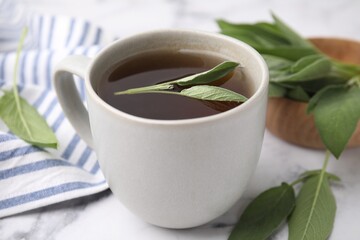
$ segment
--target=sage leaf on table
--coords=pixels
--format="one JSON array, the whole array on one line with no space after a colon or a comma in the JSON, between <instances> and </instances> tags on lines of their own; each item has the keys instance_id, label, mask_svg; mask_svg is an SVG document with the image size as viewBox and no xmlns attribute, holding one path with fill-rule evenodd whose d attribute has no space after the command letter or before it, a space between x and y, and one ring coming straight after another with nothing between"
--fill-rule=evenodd
<instances>
[{"instance_id":1,"label":"sage leaf on table","mask_svg":"<svg viewBox=\"0 0 360 240\"><path fill-rule=\"evenodd\" d=\"M253 200L245 210L240 219L231 233L229 240L263 240L268 239L271 235L286 219L292 211L295 205L295 194L292 186L282 182L283 185L269 189L262 193Z\"/></svg>"},{"instance_id":2,"label":"sage leaf on table","mask_svg":"<svg viewBox=\"0 0 360 240\"><path fill-rule=\"evenodd\" d=\"M170 94L179 95L205 101L212 101L235 102L239 103L248 100L245 96L230 90L223 88L215 86L205 85L220 79L226 76L232 72L239 64L235 62L226 61L207 71L188 76L183 78L170 81L154 85L130 89L113 93L116 95L132 94L149 93L155 93ZM175 87L175 85L182 87L189 87L178 91L172 91Z\"/></svg>"},{"instance_id":3,"label":"sage leaf on table","mask_svg":"<svg viewBox=\"0 0 360 240\"><path fill-rule=\"evenodd\" d=\"M16 60L14 68L13 85L12 91L4 91L3 95L0 99L0 117L12 132L20 138L33 145L40 147L44 147L57 148L57 140L55 135L42 117L35 108L30 105L26 100L19 96L17 86L18 68L20 55L25 38L27 34L27 28L25 28L22 33L16 56Z\"/></svg>"},{"instance_id":4,"label":"sage leaf on table","mask_svg":"<svg viewBox=\"0 0 360 240\"><path fill-rule=\"evenodd\" d=\"M331 233L334 222L336 210L336 204L335 199L330 187L328 178L323 173L312 177L307 178L301 189L296 201L296 206L293 213L291 215L289 221L289 240L306 240L311 239L322 240L326 240Z\"/></svg>"},{"instance_id":5,"label":"sage leaf on table","mask_svg":"<svg viewBox=\"0 0 360 240\"><path fill-rule=\"evenodd\" d=\"M346 87L341 86L337 87L330 87L319 93L309 105L310 111L314 114L315 124L320 134L322 141L335 157L338 158L345 148L352 135L355 130L360 117L360 88L356 87Z\"/></svg>"}]
</instances>

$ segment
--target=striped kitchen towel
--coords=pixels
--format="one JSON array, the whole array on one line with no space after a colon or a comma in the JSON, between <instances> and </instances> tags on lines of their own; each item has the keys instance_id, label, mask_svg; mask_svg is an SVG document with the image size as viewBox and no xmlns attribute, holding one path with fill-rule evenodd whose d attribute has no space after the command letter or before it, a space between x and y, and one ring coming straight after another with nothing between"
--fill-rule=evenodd
<instances>
[{"instance_id":1,"label":"striped kitchen towel","mask_svg":"<svg viewBox=\"0 0 360 240\"><path fill-rule=\"evenodd\" d=\"M7 9L7 14L11 0L5 1L0 1L0 89L8 89L12 87L12 79L15 60L15 50L21 28L27 23L29 30L25 48L20 58L18 87L21 96L38 109L39 113L44 117L55 133L59 142L59 149L42 149L30 145L12 134L0 119L0 218L32 209L66 200L99 192L109 188L100 170L94 151L81 140L65 117L52 88L51 77L54 65L67 55L78 54L92 56L98 52L100 47L112 40L104 35L102 30L86 21L60 16L48 16L34 15L17 18L18 22L6 23L3 19L2 10ZM84 83L78 79L76 83L83 98L84 96Z\"/></svg>"}]
</instances>

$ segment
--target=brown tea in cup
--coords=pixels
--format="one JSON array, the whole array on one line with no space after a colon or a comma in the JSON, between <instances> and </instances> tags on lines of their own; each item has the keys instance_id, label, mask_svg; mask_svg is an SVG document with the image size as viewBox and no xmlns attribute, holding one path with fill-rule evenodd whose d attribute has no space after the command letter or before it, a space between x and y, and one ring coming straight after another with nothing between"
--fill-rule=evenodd
<instances>
[{"instance_id":1,"label":"brown tea in cup","mask_svg":"<svg viewBox=\"0 0 360 240\"><path fill-rule=\"evenodd\" d=\"M107 72L96 87L96 92L105 102L118 109L129 114L145 118L167 120L185 119L203 117L216 114L233 108L239 105L239 103L233 102L227 102L205 101L182 96L157 93L147 93L131 95L114 95L115 92L122 91L129 89L152 85L169 81L206 71L227 60L219 56L204 52L164 50L158 50L154 51L148 51L128 58L109 68ZM209 84L228 89L241 94L250 98L250 90L247 83L248 81L241 73L241 67L237 67L233 72L222 78ZM178 87L173 91L180 91L184 88Z\"/></svg>"}]
</instances>

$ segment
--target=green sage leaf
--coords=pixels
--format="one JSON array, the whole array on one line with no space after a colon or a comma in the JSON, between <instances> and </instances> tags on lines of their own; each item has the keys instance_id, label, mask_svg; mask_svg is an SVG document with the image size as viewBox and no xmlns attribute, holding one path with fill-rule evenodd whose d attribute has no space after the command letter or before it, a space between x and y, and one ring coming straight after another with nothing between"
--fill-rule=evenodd
<instances>
[{"instance_id":1,"label":"green sage leaf","mask_svg":"<svg viewBox=\"0 0 360 240\"><path fill-rule=\"evenodd\" d=\"M237 31L231 30L223 30L221 33L230 37L237 39L246 43L254 48L259 51L259 49L266 49L268 46L264 39L260 38L253 34L246 31L236 30Z\"/></svg>"},{"instance_id":2,"label":"green sage leaf","mask_svg":"<svg viewBox=\"0 0 360 240\"><path fill-rule=\"evenodd\" d=\"M272 16L274 20L274 23L277 27L284 35L288 40L288 41L292 43L292 45L297 46L304 47L313 48L313 46L310 42L303 38L292 29L288 26L279 18L273 13L272 12Z\"/></svg>"},{"instance_id":3,"label":"green sage leaf","mask_svg":"<svg viewBox=\"0 0 360 240\"><path fill-rule=\"evenodd\" d=\"M333 71L335 75L347 79L351 78L357 75L360 75L360 66L346 63L339 62L335 60L333 60Z\"/></svg>"},{"instance_id":4,"label":"green sage leaf","mask_svg":"<svg viewBox=\"0 0 360 240\"><path fill-rule=\"evenodd\" d=\"M313 55L306 56L300 59L292 65L290 69L292 73L295 73L300 71L307 67L315 62L324 58L324 56L317 54Z\"/></svg>"},{"instance_id":5,"label":"green sage leaf","mask_svg":"<svg viewBox=\"0 0 360 240\"><path fill-rule=\"evenodd\" d=\"M287 82L287 84L295 86L299 86L303 88L306 92L311 93L314 95L322 89L331 85L342 85L346 84L346 80L335 76L331 76L331 72L330 74L324 77L318 78L319 79L314 79L310 81L298 82Z\"/></svg>"},{"instance_id":6,"label":"green sage leaf","mask_svg":"<svg viewBox=\"0 0 360 240\"><path fill-rule=\"evenodd\" d=\"M286 89L283 87L277 84L273 83L270 82L269 85L269 91L268 89L269 93L269 97L281 97L285 96L286 92Z\"/></svg>"},{"instance_id":7,"label":"green sage leaf","mask_svg":"<svg viewBox=\"0 0 360 240\"><path fill-rule=\"evenodd\" d=\"M240 36L244 35L253 36L258 42L262 43L261 46L266 47L272 47L286 45L290 45L287 39L278 32L276 32L268 26L265 26L261 24L234 24L227 22L223 20L218 20L218 24L221 29L222 33L229 35L236 35Z\"/></svg>"},{"instance_id":8,"label":"green sage leaf","mask_svg":"<svg viewBox=\"0 0 360 240\"><path fill-rule=\"evenodd\" d=\"M316 176L321 174L321 169L319 170L313 170L307 171L300 175L300 178L303 178L305 180L309 179L308 178ZM327 172L325 172L325 176L330 180L337 181L341 181L340 177L337 176L337 175Z\"/></svg>"},{"instance_id":9,"label":"green sage leaf","mask_svg":"<svg viewBox=\"0 0 360 240\"><path fill-rule=\"evenodd\" d=\"M42 116L23 98L19 97L20 108L17 107L15 96L13 92L5 91L0 101L0 116L4 122L14 134L29 143L33 145L41 147L57 148L57 140L54 134Z\"/></svg>"},{"instance_id":10,"label":"green sage leaf","mask_svg":"<svg viewBox=\"0 0 360 240\"><path fill-rule=\"evenodd\" d=\"M229 240L263 240L268 239L275 230L281 225L291 212L295 205L295 195L292 187L284 182L281 186L275 187L265 191L258 196L249 204L240 218L240 219L231 233Z\"/></svg>"},{"instance_id":11,"label":"green sage leaf","mask_svg":"<svg viewBox=\"0 0 360 240\"><path fill-rule=\"evenodd\" d=\"M334 222L336 210L336 204L335 199L329 184L328 178L320 174L321 175L316 175L307 179L301 189L296 201L296 206L289 220L289 240L326 240L329 236L332 230Z\"/></svg>"},{"instance_id":12,"label":"green sage leaf","mask_svg":"<svg viewBox=\"0 0 360 240\"><path fill-rule=\"evenodd\" d=\"M18 68L20 55L22 50L23 44L27 34L27 28L24 28L19 43L16 54L13 79L13 87L12 91L4 91L4 95L0 99L0 117L12 132L19 137L29 143L36 146L43 147L57 148L57 140L55 135L46 122L33 106L32 106L24 99L19 96L17 86Z\"/></svg>"},{"instance_id":13,"label":"green sage leaf","mask_svg":"<svg viewBox=\"0 0 360 240\"><path fill-rule=\"evenodd\" d=\"M168 83L175 83L179 85L180 86L186 86L203 84L207 84L222 78L224 77L234 70L239 64L239 63L228 61L226 61L222 63L207 71L189 76L181 79L171 81L171 82Z\"/></svg>"},{"instance_id":14,"label":"green sage leaf","mask_svg":"<svg viewBox=\"0 0 360 240\"><path fill-rule=\"evenodd\" d=\"M265 38L271 38L275 40L283 45L290 45L290 43L287 39L283 34L274 24L265 22L261 22L253 24L236 24L228 22L222 19L218 19L217 23L219 27L222 31L227 31L225 30L234 31L241 30L246 31L250 33L256 33L256 35L260 35Z\"/></svg>"},{"instance_id":15,"label":"green sage leaf","mask_svg":"<svg viewBox=\"0 0 360 240\"><path fill-rule=\"evenodd\" d=\"M330 85L328 86L327 86L318 91L311 99L308 104L307 111L308 114L313 112L321 97L324 93L331 89L340 90L341 90L345 87L342 85Z\"/></svg>"},{"instance_id":16,"label":"green sage leaf","mask_svg":"<svg viewBox=\"0 0 360 240\"><path fill-rule=\"evenodd\" d=\"M287 59L275 56L264 54L262 56L266 62L269 69L270 70L279 70L287 68L292 66L294 62Z\"/></svg>"},{"instance_id":17,"label":"green sage leaf","mask_svg":"<svg viewBox=\"0 0 360 240\"><path fill-rule=\"evenodd\" d=\"M295 46L278 46L280 47L270 48L255 48L262 54L264 54L276 56L287 59L292 61L296 61L303 57L310 55L316 54L317 53L313 50L315 49L310 48Z\"/></svg>"},{"instance_id":18,"label":"green sage leaf","mask_svg":"<svg viewBox=\"0 0 360 240\"><path fill-rule=\"evenodd\" d=\"M327 76L331 69L331 61L325 57L319 55L315 57L313 56L309 56L302 58L295 63L291 68L287 75L276 77L271 79L271 81L276 82L287 82L308 81Z\"/></svg>"},{"instance_id":19,"label":"green sage leaf","mask_svg":"<svg viewBox=\"0 0 360 240\"><path fill-rule=\"evenodd\" d=\"M284 35L282 31L273 23L265 22L258 22L254 24L254 25L259 27L266 31L271 33L276 36L277 36L283 40L283 41L287 43L283 45L291 45L291 44Z\"/></svg>"},{"instance_id":20,"label":"green sage leaf","mask_svg":"<svg viewBox=\"0 0 360 240\"><path fill-rule=\"evenodd\" d=\"M315 124L319 132L321 138L326 147L330 150L333 155L338 158L345 148L355 129L360 118L360 88L356 87L349 88L343 87L337 87L335 88L328 88L317 97L312 105L308 107L312 110L315 120Z\"/></svg>"},{"instance_id":21,"label":"green sage leaf","mask_svg":"<svg viewBox=\"0 0 360 240\"><path fill-rule=\"evenodd\" d=\"M164 84L159 84L148 86L136 88L129 89L124 91L115 92L114 94L117 95L134 94L147 93L151 93L158 92L162 90L169 90L173 89L173 85L166 83L162 83Z\"/></svg>"},{"instance_id":22,"label":"green sage leaf","mask_svg":"<svg viewBox=\"0 0 360 240\"><path fill-rule=\"evenodd\" d=\"M286 94L287 97L293 100L304 102L308 102L310 98L308 94L302 87L298 86L297 85L294 89L290 89Z\"/></svg>"},{"instance_id":23,"label":"green sage leaf","mask_svg":"<svg viewBox=\"0 0 360 240\"><path fill-rule=\"evenodd\" d=\"M349 85L352 86L358 86L356 87L360 88L360 75L356 75L352 77L348 82Z\"/></svg>"},{"instance_id":24,"label":"green sage leaf","mask_svg":"<svg viewBox=\"0 0 360 240\"><path fill-rule=\"evenodd\" d=\"M183 90L179 93L178 94L189 97L201 100L212 101L221 101L236 102L241 103L239 102L244 102L248 99L246 97L240 94L224 88L213 86L204 85L200 85L198 86L194 86Z\"/></svg>"}]
</instances>

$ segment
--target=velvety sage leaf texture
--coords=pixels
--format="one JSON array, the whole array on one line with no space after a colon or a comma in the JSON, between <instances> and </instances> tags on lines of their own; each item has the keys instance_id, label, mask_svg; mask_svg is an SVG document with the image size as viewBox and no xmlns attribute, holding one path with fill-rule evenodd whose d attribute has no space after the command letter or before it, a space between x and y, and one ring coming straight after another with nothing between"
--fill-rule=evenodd
<instances>
[{"instance_id":1,"label":"velvety sage leaf texture","mask_svg":"<svg viewBox=\"0 0 360 240\"><path fill-rule=\"evenodd\" d=\"M291 72L295 73L300 71L312 64L318 60L325 58L324 56L317 54L315 55L311 55L304 57L300 59L291 66Z\"/></svg>"},{"instance_id":2,"label":"velvety sage leaf texture","mask_svg":"<svg viewBox=\"0 0 360 240\"><path fill-rule=\"evenodd\" d=\"M327 58L320 55L315 56L308 56L300 59L288 70L286 75L284 75L277 77L273 77L270 81L277 82L289 82L308 81L319 78L327 76L331 69L331 61Z\"/></svg>"},{"instance_id":3,"label":"velvety sage leaf texture","mask_svg":"<svg viewBox=\"0 0 360 240\"><path fill-rule=\"evenodd\" d=\"M185 96L201 100L212 101L221 101L236 102L241 103L239 102L244 102L248 99L246 97L240 94L224 88L213 86L204 85L200 85L198 86L194 86L183 90L178 94Z\"/></svg>"},{"instance_id":4,"label":"velvety sage leaf texture","mask_svg":"<svg viewBox=\"0 0 360 240\"><path fill-rule=\"evenodd\" d=\"M291 215L289 222L289 240L326 240L331 233L333 227L336 210L336 204L335 199L330 187L328 178L324 175L316 175L307 179L301 189L296 201L296 206L293 213Z\"/></svg>"},{"instance_id":5,"label":"velvety sage leaf texture","mask_svg":"<svg viewBox=\"0 0 360 240\"><path fill-rule=\"evenodd\" d=\"M262 54L264 54L276 56L293 61L296 61L303 57L305 57L309 55L312 55L316 53L313 49L309 48L302 47L296 46L278 46L280 47L270 48L258 48L257 50Z\"/></svg>"},{"instance_id":6,"label":"velvety sage leaf texture","mask_svg":"<svg viewBox=\"0 0 360 240\"><path fill-rule=\"evenodd\" d=\"M345 148L355 129L360 118L360 88L356 87L349 88L345 87L340 88L329 88L318 97L316 103L313 103L309 106L313 112L315 120L315 124L318 130L322 140L325 145L331 152L334 156L338 158Z\"/></svg>"},{"instance_id":7,"label":"velvety sage leaf texture","mask_svg":"<svg viewBox=\"0 0 360 240\"><path fill-rule=\"evenodd\" d=\"M272 188L262 193L253 200L245 210L240 219L231 233L229 240L265 240L281 225L291 212L295 205L295 195L292 186L284 183L280 186Z\"/></svg>"},{"instance_id":8,"label":"velvety sage leaf texture","mask_svg":"<svg viewBox=\"0 0 360 240\"><path fill-rule=\"evenodd\" d=\"M194 85L207 84L222 78L224 77L234 70L239 64L239 63L234 62L226 61L222 63L207 71L203 72L193 75L180 79L169 82L171 83L175 83L179 85L180 86L189 86Z\"/></svg>"},{"instance_id":9,"label":"velvety sage leaf texture","mask_svg":"<svg viewBox=\"0 0 360 240\"><path fill-rule=\"evenodd\" d=\"M295 88L288 91L286 95L289 98L293 100L304 102L308 102L310 98L310 97L306 91L301 87L300 86L296 86Z\"/></svg>"},{"instance_id":10,"label":"velvety sage leaf texture","mask_svg":"<svg viewBox=\"0 0 360 240\"><path fill-rule=\"evenodd\" d=\"M307 111L307 113L312 113L315 108L317 105L322 95L327 91L331 89L338 89L342 91L343 88L344 90L344 86L340 85L339 86L335 85L330 85L328 86L327 86L318 91L311 99L308 104Z\"/></svg>"},{"instance_id":11,"label":"velvety sage leaf texture","mask_svg":"<svg viewBox=\"0 0 360 240\"><path fill-rule=\"evenodd\" d=\"M5 123L13 133L22 139L31 144L41 147L46 147L57 148L57 140L54 134L51 129L43 118L27 101L20 97L20 110L17 108L13 92L6 91L0 99L0 116ZM23 117L20 116L22 113Z\"/></svg>"},{"instance_id":12,"label":"velvety sage leaf texture","mask_svg":"<svg viewBox=\"0 0 360 240\"><path fill-rule=\"evenodd\" d=\"M218 20L217 22L223 33L227 35L242 36L251 36L252 39L256 41L259 46L268 48L285 45L289 45L290 44L284 36L282 36L281 32L277 31L273 28L268 25L264 24L234 24L227 22L223 20Z\"/></svg>"},{"instance_id":13,"label":"velvety sage leaf texture","mask_svg":"<svg viewBox=\"0 0 360 240\"><path fill-rule=\"evenodd\" d=\"M266 62L269 69L270 70L280 70L289 67L293 65L293 61L291 61L287 59L275 56L263 54L262 56Z\"/></svg>"}]
</instances>

